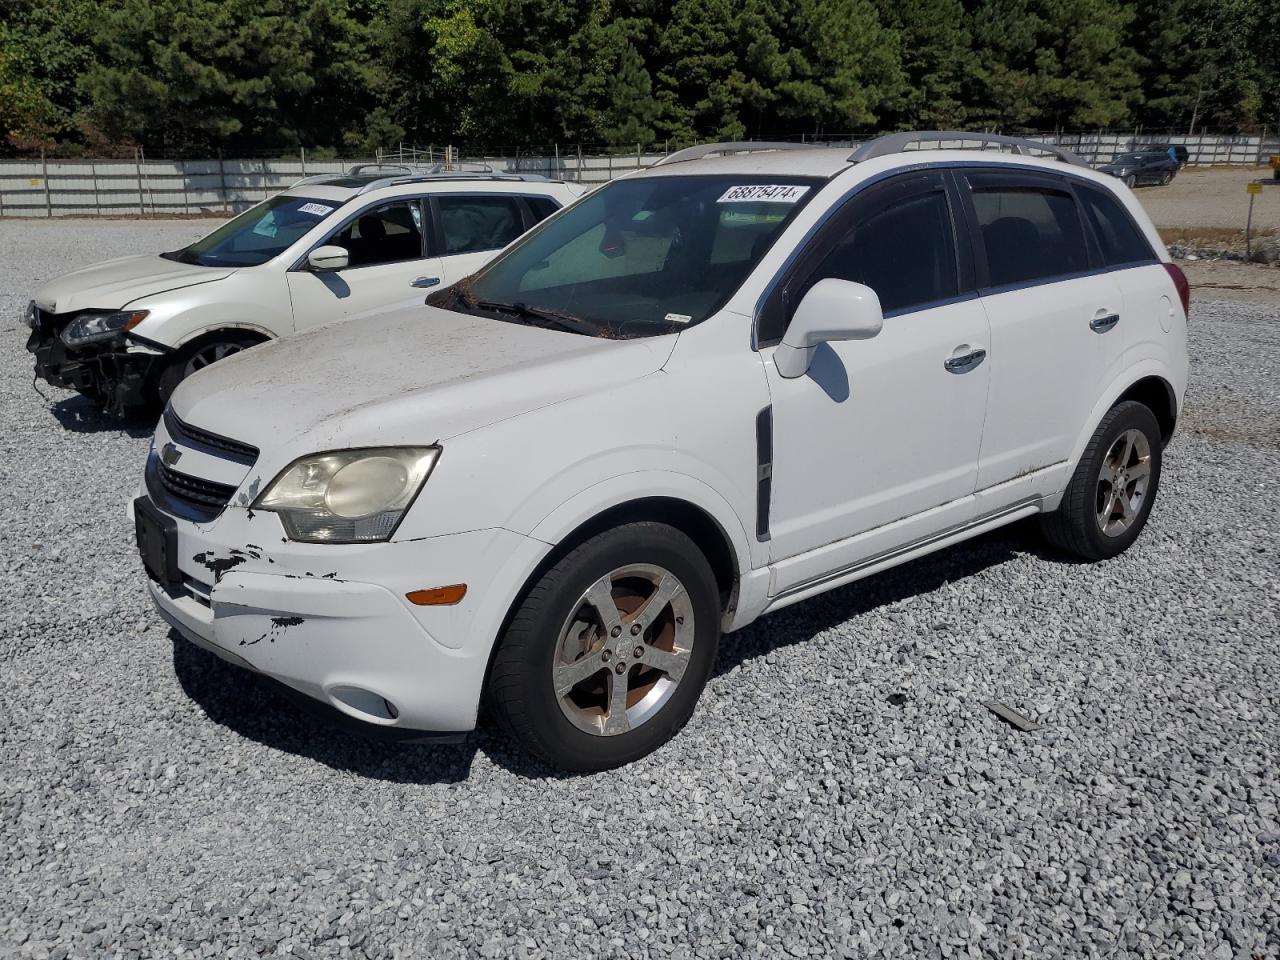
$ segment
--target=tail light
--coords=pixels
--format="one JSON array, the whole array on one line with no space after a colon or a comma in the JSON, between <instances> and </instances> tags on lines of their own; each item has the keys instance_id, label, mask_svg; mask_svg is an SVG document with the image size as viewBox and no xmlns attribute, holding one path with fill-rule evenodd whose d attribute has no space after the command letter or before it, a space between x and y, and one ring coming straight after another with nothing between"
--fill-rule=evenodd
<instances>
[{"instance_id":1,"label":"tail light","mask_svg":"<svg viewBox=\"0 0 1280 960\"><path fill-rule=\"evenodd\" d=\"M1164 266L1175 286L1184 311L1184 315L1189 319L1190 290L1189 283L1185 274L1180 267L1173 263L1167 261Z\"/></svg>"}]
</instances>

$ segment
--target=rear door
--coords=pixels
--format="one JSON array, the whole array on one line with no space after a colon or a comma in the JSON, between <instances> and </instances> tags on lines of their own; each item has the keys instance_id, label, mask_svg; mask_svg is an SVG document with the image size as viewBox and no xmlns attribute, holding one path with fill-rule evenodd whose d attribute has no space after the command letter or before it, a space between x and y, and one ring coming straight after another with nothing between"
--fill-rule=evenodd
<instances>
[{"instance_id":1,"label":"rear door","mask_svg":"<svg viewBox=\"0 0 1280 960\"><path fill-rule=\"evenodd\" d=\"M452 284L472 274L541 217L520 196L494 193L442 193L431 196L431 207L445 283Z\"/></svg>"},{"instance_id":2,"label":"rear door","mask_svg":"<svg viewBox=\"0 0 1280 960\"><path fill-rule=\"evenodd\" d=\"M983 306L991 326L990 392L978 466L977 488L980 492L1008 484L1001 495L988 498L987 509L1037 494L1036 478L1053 478L1062 471L1099 395L1111 346L1119 343L1118 324L1123 303L1117 282L1091 259L1083 220L1070 184L1060 176L1012 168L958 171L965 190Z\"/></svg>"},{"instance_id":3,"label":"rear door","mask_svg":"<svg viewBox=\"0 0 1280 960\"><path fill-rule=\"evenodd\" d=\"M337 320L409 303L421 303L427 291L443 283L440 258L429 255L425 207L420 196L373 203L353 214L317 245L339 245L349 252L349 266L339 271L315 272L303 261L287 274L296 330L300 331Z\"/></svg>"}]
</instances>

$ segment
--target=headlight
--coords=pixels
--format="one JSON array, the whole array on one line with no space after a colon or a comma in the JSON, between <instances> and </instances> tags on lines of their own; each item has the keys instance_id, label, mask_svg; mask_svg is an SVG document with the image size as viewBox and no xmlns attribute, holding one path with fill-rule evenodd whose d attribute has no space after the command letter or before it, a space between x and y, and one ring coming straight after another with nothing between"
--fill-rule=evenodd
<instances>
[{"instance_id":1,"label":"headlight","mask_svg":"<svg viewBox=\"0 0 1280 960\"><path fill-rule=\"evenodd\" d=\"M346 543L384 541L389 539L431 471L441 452L439 447L391 447L341 451L304 456L287 467L254 502L252 509L278 512L290 540L320 543Z\"/></svg>"},{"instance_id":2,"label":"headlight","mask_svg":"<svg viewBox=\"0 0 1280 960\"><path fill-rule=\"evenodd\" d=\"M134 311L102 312L83 313L72 319L63 330L60 337L68 345L80 345L109 339L136 326L148 315L148 310Z\"/></svg>"}]
</instances>

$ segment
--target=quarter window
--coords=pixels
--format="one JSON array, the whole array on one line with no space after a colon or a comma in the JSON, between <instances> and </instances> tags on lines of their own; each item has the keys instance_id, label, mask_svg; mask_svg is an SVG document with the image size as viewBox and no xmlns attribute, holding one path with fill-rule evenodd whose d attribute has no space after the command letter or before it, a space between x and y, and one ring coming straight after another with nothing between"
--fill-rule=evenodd
<instances>
[{"instance_id":1,"label":"quarter window","mask_svg":"<svg viewBox=\"0 0 1280 960\"><path fill-rule=\"evenodd\" d=\"M1108 266L1113 266L1154 260L1155 256L1149 244L1139 231L1129 216L1115 199L1104 191L1091 187L1077 186L1077 192L1088 220L1099 245L1104 263Z\"/></svg>"},{"instance_id":2,"label":"quarter window","mask_svg":"<svg viewBox=\"0 0 1280 960\"><path fill-rule=\"evenodd\" d=\"M1000 178L975 177L971 179L973 205L986 254L990 286L997 287L1057 277L1085 270L1088 266L1080 219L1073 197L1066 189L1042 185L1023 185L991 182Z\"/></svg>"},{"instance_id":3,"label":"quarter window","mask_svg":"<svg viewBox=\"0 0 1280 960\"><path fill-rule=\"evenodd\" d=\"M546 197L542 197L531 196L525 198L533 217L533 221L536 223L548 217L559 209L559 207L556 202Z\"/></svg>"},{"instance_id":4,"label":"quarter window","mask_svg":"<svg viewBox=\"0 0 1280 960\"><path fill-rule=\"evenodd\" d=\"M347 248L349 255L349 266L356 267L419 259L423 257L422 209L419 203L412 199L392 202L366 210L325 243Z\"/></svg>"},{"instance_id":5,"label":"quarter window","mask_svg":"<svg viewBox=\"0 0 1280 960\"><path fill-rule=\"evenodd\" d=\"M494 250L504 247L523 232L522 214L516 200L508 197L490 196L440 195L437 200L444 243L444 256Z\"/></svg>"}]
</instances>

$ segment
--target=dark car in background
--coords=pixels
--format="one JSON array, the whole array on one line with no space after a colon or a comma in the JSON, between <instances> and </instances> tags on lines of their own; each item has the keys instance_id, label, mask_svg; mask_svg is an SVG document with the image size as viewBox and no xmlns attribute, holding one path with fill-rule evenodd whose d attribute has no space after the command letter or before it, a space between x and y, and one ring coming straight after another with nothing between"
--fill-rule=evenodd
<instances>
[{"instance_id":1,"label":"dark car in background","mask_svg":"<svg viewBox=\"0 0 1280 960\"><path fill-rule=\"evenodd\" d=\"M1185 167L1189 160L1189 153L1188 149L1185 145L1177 144L1166 144L1158 146L1153 146L1147 149L1152 152L1159 150L1164 152L1177 162L1179 168Z\"/></svg>"},{"instance_id":2,"label":"dark car in background","mask_svg":"<svg viewBox=\"0 0 1280 960\"><path fill-rule=\"evenodd\" d=\"M1101 166L1099 170L1123 180L1128 186L1132 187L1143 184L1153 184L1166 185L1176 176L1180 165L1167 151L1150 150L1120 154L1109 163Z\"/></svg>"}]
</instances>

